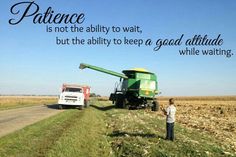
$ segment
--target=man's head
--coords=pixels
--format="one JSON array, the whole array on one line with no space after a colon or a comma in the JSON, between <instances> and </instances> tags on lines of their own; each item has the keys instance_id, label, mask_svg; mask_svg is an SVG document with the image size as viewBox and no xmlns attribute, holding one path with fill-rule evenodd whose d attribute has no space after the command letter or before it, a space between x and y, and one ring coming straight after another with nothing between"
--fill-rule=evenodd
<instances>
[{"instance_id":1,"label":"man's head","mask_svg":"<svg viewBox=\"0 0 236 157\"><path fill-rule=\"evenodd\" d=\"M170 106L171 105L174 104L174 98L170 98L169 101Z\"/></svg>"}]
</instances>

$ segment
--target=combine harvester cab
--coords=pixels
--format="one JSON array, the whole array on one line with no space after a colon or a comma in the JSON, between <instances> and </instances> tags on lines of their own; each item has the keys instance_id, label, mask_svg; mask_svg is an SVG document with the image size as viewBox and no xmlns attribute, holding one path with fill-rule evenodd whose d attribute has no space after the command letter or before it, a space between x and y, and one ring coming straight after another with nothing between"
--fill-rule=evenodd
<instances>
[{"instance_id":1,"label":"combine harvester cab","mask_svg":"<svg viewBox=\"0 0 236 157\"><path fill-rule=\"evenodd\" d=\"M62 91L59 98L58 103L58 107L59 109L63 109L63 106L75 106L80 108L81 109L82 109L89 106L89 102L90 88L89 86L83 86L75 84L63 84L62 89Z\"/></svg>"},{"instance_id":2,"label":"combine harvester cab","mask_svg":"<svg viewBox=\"0 0 236 157\"><path fill-rule=\"evenodd\" d=\"M120 82L115 88L115 89L114 93L111 93L109 100L110 100L114 103L116 107L121 108L139 108L144 107L151 106L153 111L154 111L158 110L159 106L157 101L155 97L158 93L157 82L157 78L155 74L146 70L142 68L137 68L129 70L122 70L123 74L119 73L92 65L81 63L80 65L80 69L88 68L91 69L115 76L120 78Z\"/></svg>"}]
</instances>

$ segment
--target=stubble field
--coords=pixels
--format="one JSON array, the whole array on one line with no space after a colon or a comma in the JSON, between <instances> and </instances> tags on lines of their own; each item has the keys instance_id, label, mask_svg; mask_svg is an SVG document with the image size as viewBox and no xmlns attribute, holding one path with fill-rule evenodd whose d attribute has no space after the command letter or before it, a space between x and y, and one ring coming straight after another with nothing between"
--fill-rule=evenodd
<instances>
[{"instance_id":1,"label":"stubble field","mask_svg":"<svg viewBox=\"0 0 236 157\"><path fill-rule=\"evenodd\" d=\"M177 109L177 116L176 114L177 123L181 123L182 125L199 131L204 132L211 134L216 138L220 140L226 147L236 150L236 96L227 96L217 97L211 96L213 97L176 97L175 101ZM160 97L159 100L161 106L165 106L168 102L168 98Z\"/></svg>"}]
</instances>

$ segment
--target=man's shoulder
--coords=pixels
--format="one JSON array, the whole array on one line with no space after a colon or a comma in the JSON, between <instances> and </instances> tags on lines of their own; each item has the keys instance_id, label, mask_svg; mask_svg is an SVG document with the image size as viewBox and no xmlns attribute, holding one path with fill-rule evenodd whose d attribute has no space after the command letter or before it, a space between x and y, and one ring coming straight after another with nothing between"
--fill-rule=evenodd
<instances>
[{"instance_id":1,"label":"man's shoulder","mask_svg":"<svg viewBox=\"0 0 236 157\"><path fill-rule=\"evenodd\" d=\"M171 105L171 108L175 110L176 110L176 107L173 105Z\"/></svg>"}]
</instances>

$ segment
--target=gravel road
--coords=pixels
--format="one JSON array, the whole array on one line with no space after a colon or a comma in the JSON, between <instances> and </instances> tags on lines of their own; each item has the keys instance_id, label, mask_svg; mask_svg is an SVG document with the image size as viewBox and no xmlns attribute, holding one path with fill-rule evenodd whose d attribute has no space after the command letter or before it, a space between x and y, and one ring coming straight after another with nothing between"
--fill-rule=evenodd
<instances>
[{"instance_id":1,"label":"gravel road","mask_svg":"<svg viewBox=\"0 0 236 157\"><path fill-rule=\"evenodd\" d=\"M56 106L57 105L44 106L46 105L40 105L42 106L25 107L16 109L12 109L8 110L0 111L0 137L20 129L26 126L34 123L41 120L49 117L58 113L62 112L64 110L58 110Z\"/></svg>"}]
</instances>

